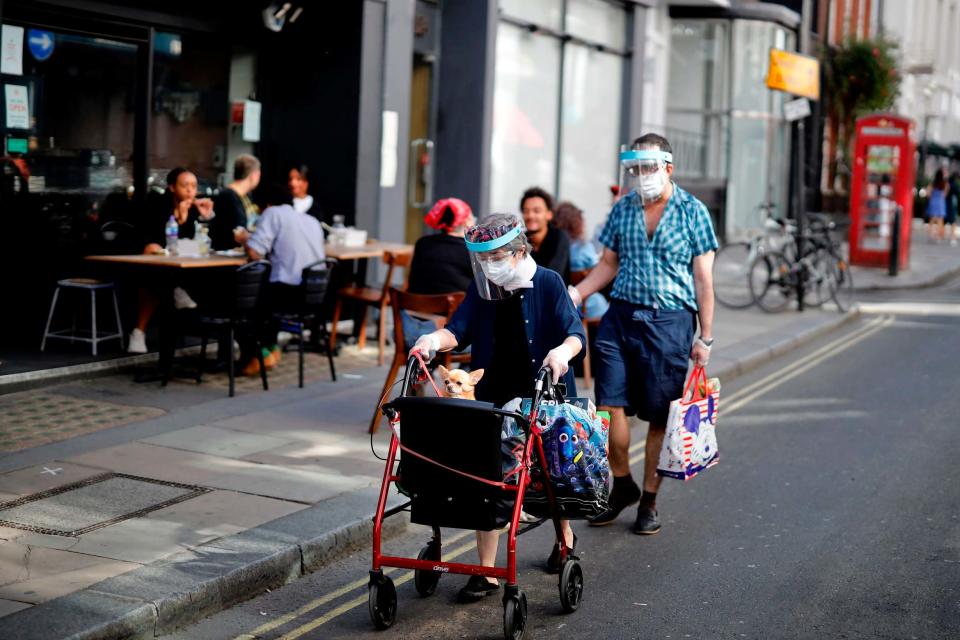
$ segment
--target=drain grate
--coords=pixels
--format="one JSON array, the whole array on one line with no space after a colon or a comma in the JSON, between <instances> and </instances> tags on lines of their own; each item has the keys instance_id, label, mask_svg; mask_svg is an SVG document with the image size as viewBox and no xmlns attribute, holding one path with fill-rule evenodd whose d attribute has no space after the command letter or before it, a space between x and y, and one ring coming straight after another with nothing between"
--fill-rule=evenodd
<instances>
[{"instance_id":1,"label":"drain grate","mask_svg":"<svg viewBox=\"0 0 960 640\"><path fill-rule=\"evenodd\" d=\"M110 472L49 490L0 504L0 525L38 533L65 536L76 536L187 500L212 491L207 488Z\"/></svg>"}]
</instances>

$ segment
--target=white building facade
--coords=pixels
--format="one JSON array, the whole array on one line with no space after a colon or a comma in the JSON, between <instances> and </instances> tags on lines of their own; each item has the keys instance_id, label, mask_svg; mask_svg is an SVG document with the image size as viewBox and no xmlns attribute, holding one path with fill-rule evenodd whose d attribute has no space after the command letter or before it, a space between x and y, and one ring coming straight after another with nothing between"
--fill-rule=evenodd
<instances>
[{"instance_id":1,"label":"white building facade","mask_svg":"<svg viewBox=\"0 0 960 640\"><path fill-rule=\"evenodd\" d=\"M884 1L882 13L882 32L899 44L903 77L895 110L915 119L920 139L942 147L960 144L960 0L914 0L910 2Z\"/></svg>"}]
</instances>

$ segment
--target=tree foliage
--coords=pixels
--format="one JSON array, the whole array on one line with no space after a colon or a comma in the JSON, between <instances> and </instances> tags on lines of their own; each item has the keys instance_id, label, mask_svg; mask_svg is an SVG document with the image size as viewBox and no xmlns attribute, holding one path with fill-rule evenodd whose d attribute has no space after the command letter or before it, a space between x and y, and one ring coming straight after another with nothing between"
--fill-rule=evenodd
<instances>
[{"instance_id":1,"label":"tree foliage","mask_svg":"<svg viewBox=\"0 0 960 640\"><path fill-rule=\"evenodd\" d=\"M840 46L826 48L822 56L824 71L824 92L830 114L836 118L841 127L841 149L845 156L849 154L849 143L858 117L870 112L890 110L898 94L901 80L896 53L897 43L883 38L855 39L846 39Z\"/></svg>"}]
</instances>

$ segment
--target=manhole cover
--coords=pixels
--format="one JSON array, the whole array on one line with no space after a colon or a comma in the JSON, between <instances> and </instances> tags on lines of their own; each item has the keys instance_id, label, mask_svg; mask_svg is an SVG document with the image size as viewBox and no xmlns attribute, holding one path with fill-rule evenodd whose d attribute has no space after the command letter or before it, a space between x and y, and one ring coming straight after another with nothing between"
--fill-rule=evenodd
<instances>
[{"instance_id":1,"label":"manhole cover","mask_svg":"<svg viewBox=\"0 0 960 640\"><path fill-rule=\"evenodd\" d=\"M187 500L210 491L206 488L156 480L115 473L108 473L12 501L0 504L0 525L46 534L66 536L75 536Z\"/></svg>"}]
</instances>

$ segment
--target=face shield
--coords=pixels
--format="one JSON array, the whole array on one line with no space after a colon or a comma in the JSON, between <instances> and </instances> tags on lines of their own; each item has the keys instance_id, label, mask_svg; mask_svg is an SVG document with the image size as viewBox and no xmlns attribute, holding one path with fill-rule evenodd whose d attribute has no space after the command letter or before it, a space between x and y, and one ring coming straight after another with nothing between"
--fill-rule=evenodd
<instances>
[{"instance_id":1,"label":"face shield","mask_svg":"<svg viewBox=\"0 0 960 640\"><path fill-rule=\"evenodd\" d=\"M515 218L511 223L496 226L478 225L468 230L465 237L466 246L469 252L476 286L481 298L488 300L501 300L511 296L512 292L503 287L513 279L517 267L518 257L512 243L523 231L522 223Z\"/></svg>"},{"instance_id":2,"label":"face shield","mask_svg":"<svg viewBox=\"0 0 960 640\"><path fill-rule=\"evenodd\" d=\"M652 203L658 201L666 188L668 178L665 165L672 162L672 154L656 149L630 149L621 151L620 156L621 175L619 193L624 196L635 190L640 196L644 204Z\"/></svg>"}]
</instances>

